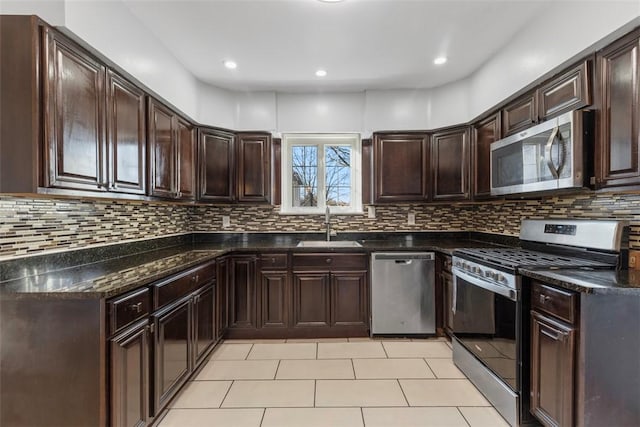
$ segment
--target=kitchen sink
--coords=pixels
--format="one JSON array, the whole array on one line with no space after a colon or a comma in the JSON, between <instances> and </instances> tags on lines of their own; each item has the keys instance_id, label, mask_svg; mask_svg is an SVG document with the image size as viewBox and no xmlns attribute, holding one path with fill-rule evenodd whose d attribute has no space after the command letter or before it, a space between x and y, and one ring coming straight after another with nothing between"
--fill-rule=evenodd
<instances>
[{"instance_id":1,"label":"kitchen sink","mask_svg":"<svg viewBox=\"0 0 640 427\"><path fill-rule=\"evenodd\" d=\"M356 241L330 241L320 240L318 241L300 241L297 245L297 247L326 247L330 248L335 247L363 247L360 243Z\"/></svg>"}]
</instances>

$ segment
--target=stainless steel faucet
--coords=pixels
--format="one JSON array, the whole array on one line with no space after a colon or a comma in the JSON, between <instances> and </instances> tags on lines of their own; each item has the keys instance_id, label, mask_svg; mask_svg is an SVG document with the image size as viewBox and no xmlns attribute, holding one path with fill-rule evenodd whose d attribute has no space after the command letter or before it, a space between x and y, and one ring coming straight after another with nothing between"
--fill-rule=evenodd
<instances>
[{"instance_id":1,"label":"stainless steel faucet","mask_svg":"<svg viewBox=\"0 0 640 427\"><path fill-rule=\"evenodd\" d=\"M326 241L330 241L331 239L331 231L330 214L330 210L329 206L326 207L325 216L326 236Z\"/></svg>"}]
</instances>

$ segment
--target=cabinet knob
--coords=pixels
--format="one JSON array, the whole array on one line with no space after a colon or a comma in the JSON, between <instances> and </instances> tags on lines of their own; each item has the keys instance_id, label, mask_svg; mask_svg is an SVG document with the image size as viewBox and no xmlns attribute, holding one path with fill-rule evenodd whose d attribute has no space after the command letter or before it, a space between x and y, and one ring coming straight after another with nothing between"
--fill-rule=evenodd
<instances>
[{"instance_id":1,"label":"cabinet knob","mask_svg":"<svg viewBox=\"0 0 640 427\"><path fill-rule=\"evenodd\" d=\"M544 304L552 298L548 296L543 294L540 294L540 298L539 299L541 304Z\"/></svg>"},{"instance_id":2,"label":"cabinet knob","mask_svg":"<svg viewBox=\"0 0 640 427\"><path fill-rule=\"evenodd\" d=\"M271 263L274 264L275 264L276 261L275 258L271 258Z\"/></svg>"},{"instance_id":3,"label":"cabinet knob","mask_svg":"<svg viewBox=\"0 0 640 427\"><path fill-rule=\"evenodd\" d=\"M196 274L192 276L192 281L197 282L199 278L199 276L200 275Z\"/></svg>"},{"instance_id":4,"label":"cabinet knob","mask_svg":"<svg viewBox=\"0 0 640 427\"><path fill-rule=\"evenodd\" d=\"M326 262L327 264L331 264L332 262L332 258L326 258Z\"/></svg>"}]
</instances>

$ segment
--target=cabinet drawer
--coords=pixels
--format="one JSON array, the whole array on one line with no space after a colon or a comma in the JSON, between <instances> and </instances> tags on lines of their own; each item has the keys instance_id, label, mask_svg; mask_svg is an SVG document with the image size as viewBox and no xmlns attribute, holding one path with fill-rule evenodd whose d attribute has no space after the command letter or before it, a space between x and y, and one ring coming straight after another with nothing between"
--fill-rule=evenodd
<instances>
[{"instance_id":1,"label":"cabinet drawer","mask_svg":"<svg viewBox=\"0 0 640 427\"><path fill-rule=\"evenodd\" d=\"M287 269L288 265L288 258L287 254L264 254L260 256L260 267L262 270L281 269Z\"/></svg>"},{"instance_id":2,"label":"cabinet drawer","mask_svg":"<svg viewBox=\"0 0 640 427\"><path fill-rule=\"evenodd\" d=\"M319 270L365 270L367 259L365 254L344 254L327 253L323 254L293 254L293 269Z\"/></svg>"},{"instance_id":3,"label":"cabinet drawer","mask_svg":"<svg viewBox=\"0 0 640 427\"><path fill-rule=\"evenodd\" d=\"M201 285L215 278L215 263L213 262L202 266L198 267L154 284L152 286L154 297L154 309L157 309L176 300L181 297L191 292Z\"/></svg>"},{"instance_id":4,"label":"cabinet drawer","mask_svg":"<svg viewBox=\"0 0 640 427\"><path fill-rule=\"evenodd\" d=\"M139 319L146 317L150 313L151 302L149 289L146 287L108 301L109 324L110 334L114 334L115 332Z\"/></svg>"},{"instance_id":5,"label":"cabinet drawer","mask_svg":"<svg viewBox=\"0 0 640 427\"><path fill-rule=\"evenodd\" d=\"M533 282L532 287L532 308L536 310L541 311L554 316L571 324L575 324L577 317L577 302L578 295L575 293L548 286L538 282Z\"/></svg>"}]
</instances>

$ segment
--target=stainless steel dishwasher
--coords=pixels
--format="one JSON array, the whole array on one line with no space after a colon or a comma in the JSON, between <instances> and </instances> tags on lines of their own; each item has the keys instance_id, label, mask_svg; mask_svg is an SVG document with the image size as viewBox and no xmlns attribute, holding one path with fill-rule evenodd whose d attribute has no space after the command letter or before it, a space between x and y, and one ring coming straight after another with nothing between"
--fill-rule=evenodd
<instances>
[{"instance_id":1,"label":"stainless steel dishwasher","mask_svg":"<svg viewBox=\"0 0 640 427\"><path fill-rule=\"evenodd\" d=\"M435 334L435 253L417 252L373 252L371 257L371 334Z\"/></svg>"}]
</instances>

